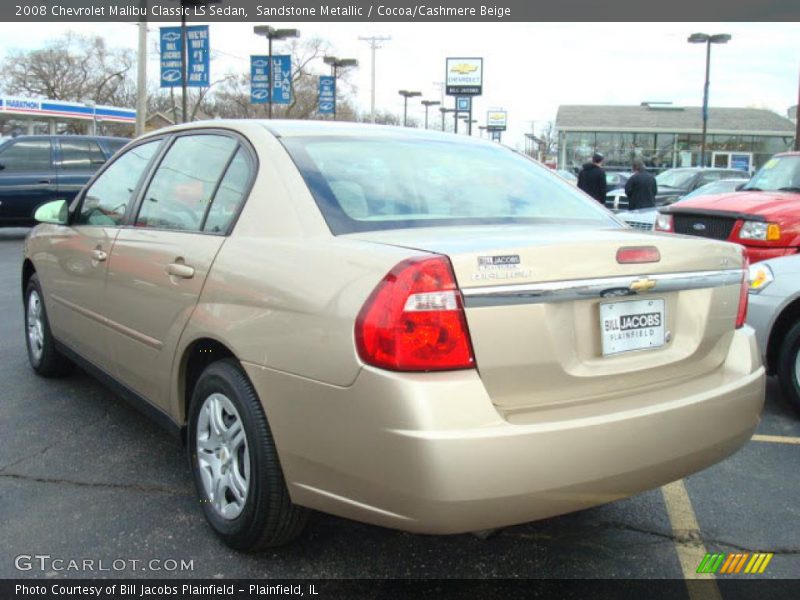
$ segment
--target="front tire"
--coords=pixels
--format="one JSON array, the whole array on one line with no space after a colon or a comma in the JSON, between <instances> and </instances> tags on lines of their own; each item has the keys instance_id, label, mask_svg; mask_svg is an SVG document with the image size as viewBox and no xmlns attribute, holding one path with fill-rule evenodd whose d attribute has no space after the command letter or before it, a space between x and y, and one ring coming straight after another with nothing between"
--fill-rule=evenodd
<instances>
[{"instance_id":1,"label":"front tire","mask_svg":"<svg viewBox=\"0 0 800 600\"><path fill-rule=\"evenodd\" d=\"M289 543L301 533L308 519L309 510L292 504L283 475L271 431L261 404L251 383L239 365L233 360L227 359L210 364L202 373L193 391L189 420L188 446L193 474L203 511L210 525L226 544L237 550L251 552Z\"/></svg>"},{"instance_id":2,"label":"front tire","mask_svg":"<svg viewBox=\"0 0 800 600\"><path fill-rule=\"evenodd\" d=\"M791 327L784 338L779 350L776 371L781 389L784 396L796 411L800 412L800 321Z\"/></svg>"},{"instance_id":3,"label":"front tire","mask_svg":"<svg viewBox=\"0 0 800 600\"><path fill-rule=\"evenodd\" d=\"M43 298L44 298L38 276L34 274L30 279L27 286L25 296L25 320L26 346L30 363L35 372L44 377L61 377L69 372L71 365L70 361L57 350L48 320Z\"/></svg>"}]
</instances>

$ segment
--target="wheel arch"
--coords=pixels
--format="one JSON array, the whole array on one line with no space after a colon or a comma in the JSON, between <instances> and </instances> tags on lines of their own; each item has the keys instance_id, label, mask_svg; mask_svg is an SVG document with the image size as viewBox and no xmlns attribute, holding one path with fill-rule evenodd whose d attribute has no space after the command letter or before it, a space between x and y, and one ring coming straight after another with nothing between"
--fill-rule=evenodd
<instances>
[{"instance_id":1,"label":"wheel arch","mask_svg":"<svg viewBox=\"0 0 800 600\"><path fill-rule=\"evenodd\" d=\"M194 389L199 378L204 369L211 363L227 358L238 359L232 350L222 342L210 337L200 337L188 344L182 353L177 374L177 393L179 414L184 426L188 423L188 414Z\"/></svg>"},{"instance_id":2,"label":"wheel arch","mask_svg":"<svg viewBox=\"0 0 800 600\"><path fill-rule=\"evenodd\" d=\"M772 325L767 342L766 357L767 369L770 374L774 373L776 369L776 365L781 345L792 323L800 321L800 296L783 308L783 309Z\"/></svg>"},{"instance_id":3,"label":"wheel arch","mask_svg":"<svg viewBox=\"0 0 800 600\"><path fill-rule=\"evenodd\" d=\"M24 300L28 284L31 278L36 272L36 270L32 262L29 258L25 258L22 266L21 279L21 289L22 295Z\"/></svg>"}]
</instances>

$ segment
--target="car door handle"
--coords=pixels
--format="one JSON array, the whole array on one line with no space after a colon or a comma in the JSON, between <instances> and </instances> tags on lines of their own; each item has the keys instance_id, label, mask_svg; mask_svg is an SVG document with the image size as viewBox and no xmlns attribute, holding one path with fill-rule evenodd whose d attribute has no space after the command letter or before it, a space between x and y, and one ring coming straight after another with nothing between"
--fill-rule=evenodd
<instances>
[{"instance_id":1,"label":"car door handle","mask_svg":"<svg viewBox=\"0 0 800 600\"><path fill-rule=\"evenodd\" d=\"M107 253L102 250L96 249L92 251L91 255L93 260L96 261L101 262L106 260L107 258Z\"/></svg>"},{"instance_id":2,"label":"car door handle","mask_svg":"<svg viewBox=\"0 0 800 600\"><path fill-rule=\"evenodd\" d=\"M50 184L51 182L51 180L49 179L41 179L37 182L40 184Z\"/></svg>"},{"instance_id":3,"label":"car door handle","mask_svg":"<svg viewBox=\"0 0 800 600\"><path fill-rule=\"evenodd\" d=\"M195 273L195 269L192 267L184 264L178 263L171 263L167 265L167 271L169 275L186 279L192 279Z\"/></svg>"}]
</instances>

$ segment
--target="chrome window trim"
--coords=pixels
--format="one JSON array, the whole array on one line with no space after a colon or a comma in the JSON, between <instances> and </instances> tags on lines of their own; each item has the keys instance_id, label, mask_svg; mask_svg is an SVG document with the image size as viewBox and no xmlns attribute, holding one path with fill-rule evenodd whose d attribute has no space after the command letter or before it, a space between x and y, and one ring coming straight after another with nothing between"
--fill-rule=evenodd
<instances>
[{"instance_id":1,"label":"chrome window trim","mask_svg":"<svg viewBox=\"0 0 800 600\"><path fill-rule=\"evenodd\" d=\"M721 270L627 276L546 282L527 284L465 288L461 290L466 308L518 304L531 304L573 301L597 298L616 298L641 294L651 294L696 289L720 287L731 285L740 285L747 272L742 269ZM655 284L643 290L636 290L634 284L649 282Z\"/></svg>"}]
</instances>

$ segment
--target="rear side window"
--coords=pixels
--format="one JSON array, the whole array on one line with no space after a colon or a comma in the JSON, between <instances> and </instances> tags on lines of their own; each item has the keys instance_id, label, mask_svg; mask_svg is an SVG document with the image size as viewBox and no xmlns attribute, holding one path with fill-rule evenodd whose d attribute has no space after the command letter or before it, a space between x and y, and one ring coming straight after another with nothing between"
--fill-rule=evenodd
<instances>
[{"instance_id":1,"label":"rear side window","mask_svg":"<svg viewBox=\"0 0 800 600\"><path fill-rule=\"evenodd\" d=\"M135 226L184 231L201 231L204 218L219 182L237 146L236 139L219 135L204 134L178 137L158 167L146 193Z\"/></svg>"},{"instance_id":2,"label":"rear side window","mask_svg":"<svg viewBox=\"0 0 800 600\"><path fill-rule=\"evenodd\" d=\"M106 161L105 155L98 144L91 140L60 140L61 159L59 167L63 170L95 170Z\"/></svg>"},{"instance_id":3,"label":"rear side window","mask_svg":"<svg viewBox=\"0 0 800 600\"><path fill-rule=\"evenodd\" d=\"M129 150L110 165L94 182L86 192L76 223L90 225L113 226L120 224L132 199L139 182L149 163L159 147L161 140L155 140L137 146Z\"/></svg>"},{"instance_id":4,"label":"rear side window","mask_svg":"<svg viewBox=\"0 0 800 600\"><path fill-rule=\"evenodd\" d=\"M203 231L215 233L222 233L227 231L239 208L244 199L248 184L252 175L252 169L245 150L240 147L230 164L219 186L207 216Z\"/></svg>"},{"instance_id":5,"label":"rear side window","mask_svg":"<svg viewBox=\"0 0 800 600\"><path fill-rule=\"evenodd\" d=\"M21 140L10 143L0 150L0 162L3 166L1 173L35 171L44 171L52 169L51 154L51 144L49 138L40 140Z\"/></svg>"}]
</instances>

